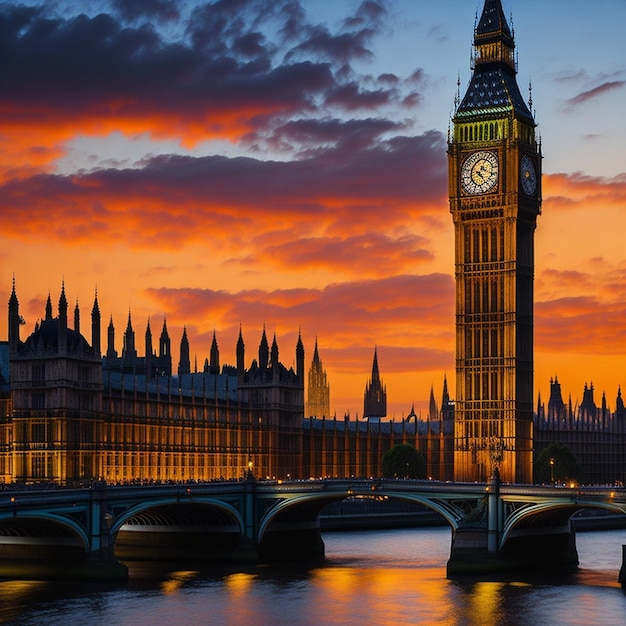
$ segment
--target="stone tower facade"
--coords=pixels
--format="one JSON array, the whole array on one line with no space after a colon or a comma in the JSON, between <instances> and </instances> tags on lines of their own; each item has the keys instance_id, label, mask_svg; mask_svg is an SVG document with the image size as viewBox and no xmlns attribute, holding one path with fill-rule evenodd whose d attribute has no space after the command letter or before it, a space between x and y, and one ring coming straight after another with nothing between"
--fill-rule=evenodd
<instances>
[{"instance_id":1,"label":"stone tower facade","mask_svg":"<svg viewBox=\"0 0 626 626\"><path fill-rule=\"evenodd\" d=\"M531 111L532 103L526 104L517 85L514 39L505 17L500 0L486 0L474 34L473 75L463 99L458 94L448 146L450 207L455 229L456 328L456 390L454 452L455 479L463 481L486 480L497 466L504 481L532 483L534 232L541 205L541 148L536 136L536 125Z\"/></svg>"}]
</instances>

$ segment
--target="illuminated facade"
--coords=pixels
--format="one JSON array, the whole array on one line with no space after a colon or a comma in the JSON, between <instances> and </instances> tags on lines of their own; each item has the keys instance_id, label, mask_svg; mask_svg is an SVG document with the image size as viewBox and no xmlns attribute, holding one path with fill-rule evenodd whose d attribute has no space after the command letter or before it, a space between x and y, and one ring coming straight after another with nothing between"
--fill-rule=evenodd
<instances>
[{"instance_id":1,"label":"illuminated facade","mask_svg":"<svg viewBox=\"0 0 626 626\"><path fill-rule=\"evenodd\" d=\"M4 482L73 484L98 479L116 483L134 482L242 479L250 469L259 478L308 478L312 476L378 476L381 454L397 443L410 443L426 455L433 478L445 477L443 466L451 460L442 453L444 446L451 447L450 426L443 427L441 414L438 418L377 422L304 418L304 347L300 335L295 348L295 369L285 367L280 361L278 343L275 335L270 346L264 329L257 353L248 368L242 330L236 343L236 365L220 365L219 348L214 334L210 356L201 371L187 371L187 350L183 350L178 377L164 373L170 365L169 337L164 324L158 356L153 351L149 323L146 333L146 357L137 353L130 314L123 342L122 356L116 356L113 328L109 323L106 357L100 358L100 312L96 296L92 310L91 345L80 332L80 315L77 307L74 313L74 329L68 325L65 289L61 290L56 318L49 297L44 318L23 342L20 338L21 315L14 282L9 302L9 341L0 346L0 375L11 382L0 389L3 411L0 417L0 479Z\"/></svg>"},{"instance_id":2,"label":"illuminated facade","mask_svg":"<svg viewBox=\"0 0 626 626\"><path fill-rule=\"evenodd\" d=\"M246 351L241 329L236 346L236 365L220 365L220 354L215 335L203 369L178 376L134 374L119 361L99 358L99 309L96 297L92 311L91 345L79 331L80 316L74 311L74 329L67 326L65 289L61 290L56 318L49 297L44 316L31 335L20 341L21 318L14 284L9 301L9 341L0 343L0 482L51 482L71 484L102 478L112 483L135 482L242 479L252 464L253 475L264 478L354 477L379 477L381 455L395 444L410 443L425 455L429 478L454 480L454 435L455 403L450 399L445 378L439 407L431 390L428 412L423 420L413 409L399 421L304 416L304 346L298 337L295 370L282 365L275 336L270 346L264 331L250 367L246 367ZM569 446L583 468L586 482L605 483L623 482L626 477L626 410L619 390L614 413L609 410L603 394L601 406L595 406L593 385L585 386L581 404L563 403L559 381L554 379L547 408L538 400L534 441L536 453L554 441ZM144 368L144 357L136 356L136 369Z\"/></svg>"},{"instance_id":3,"label":"illuminated facade","mask_svg":"<svg viewBox=\"0 0 626 626\"><path fill-rule=\"evenodd\" d=\"M96 296L92 313L92 345L79 332L79 313L75 312L73 329L69 327L64 286L59 299L58 316L54 318L49 297L44 318L26 340L21 342L19 305L14 283L9 302L9 340L10 396L2 416L0 443L0 474L4 481L69 483L101 478L110 481L241 479L251 467L257 476L300 476L302 463L301 437L304 397L304 349L300 338L296 347L296 372L280 364L276 337L270 351L264 331L257 358L248 369L244 368L245 348L241 332L237 346L237 366L223 366L220 372L216 341L212 347L211 363L201 372L188 373L184 362L179 376L155 375L150 366L150 343L147 339L148 358L137 356L130 317L120 360L110 346L103 361L100 356L100 319Z\"/></svg>"},{"instance_id":4,"label":"illuminated facade","mask_svg":"<svg viewBox=\"0 0 626 626\"><path fill-rule=\"evenodd\" d=\"M532 483L534 232L541 205L541 150L536 138L533 114L521 96L516 80L515 44L499 0L485 0L484 8L475 29L472 79L463 98L458 95L448 147L450 208L455 228L456 332L456 384L454 454L455 479L465 481L486 480L497 465L505 482Z\"/></svg>"}]
</instances>

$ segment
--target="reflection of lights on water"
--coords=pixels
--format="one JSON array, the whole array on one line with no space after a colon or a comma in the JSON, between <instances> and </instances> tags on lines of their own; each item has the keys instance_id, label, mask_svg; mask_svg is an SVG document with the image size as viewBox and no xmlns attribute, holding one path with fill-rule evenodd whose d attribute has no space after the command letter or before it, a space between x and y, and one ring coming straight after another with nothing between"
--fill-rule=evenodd
<instances>
[{"instance_id":1,"label":"reflection of lights on water","mask_svg":"<svg viewBox=\"0 0 626 626\"><path fill-rule=\"evenodd\" d=\"M16 581L4 580L0 586L0 605L4 605L7 602L13 604L17 604L23 602L27 603L31 596L45 589L48 583L44 581Z\"/></svg>"},{"instance_id":2,"label":"reflection of lights on water","mask_svg":"<svg viewBox=\"0 0 626 626\"><path fill-rule=\"evenodd\" d=\"M501 601L501 593L502 589L505 585L501 582L481 582L476 584L474 593L472 597L471 607L472 613L477 618L475 623L480 624L495 624L500 623L499 619L502 604Z\"/></svg>"},{"instance_id":3,"label":"reflection of lights on water","mask_svg":"<svg viewBox=\"0 0 626 626\"><path fill-rule=\"evenodd\" d=\"M199 573L196 571L177 571L171 573L171 578L161 583L162 591L166 594L172 594L177 592L186 582L195 577Z\"/></svg>"},{"instance_id":4,"label":"reflection of lights on water","mask_svg":"<svg viewBox=\"0 0 626 626\"><path fill-rule=\"evenodd\" d=\"M257 575L245 573L234 573L225 578L225 584L228 591L235 595L240 595L249 590Z\"/></svg>"}]
</instances>

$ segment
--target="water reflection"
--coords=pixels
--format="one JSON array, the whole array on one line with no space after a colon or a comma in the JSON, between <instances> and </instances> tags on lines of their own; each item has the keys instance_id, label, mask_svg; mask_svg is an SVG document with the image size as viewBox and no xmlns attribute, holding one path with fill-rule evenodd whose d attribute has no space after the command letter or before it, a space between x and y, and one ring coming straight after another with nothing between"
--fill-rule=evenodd
<instances>
[{"instance_id":1,"label":"water reflection","mask_svg":"<svg viewBox=\"0 0 626 626\"><path fill-rule=\"evenodd\" d=\"M178 566L156 569L140 564L131 567L131 578L127 583L70 585L66 583L0 582L0 622L25 625L109 624L135 626L178 623L281 626L296 623L300 626L334 624L436 624L440 626L519 626L536 623L559 624L621 624L626 610L626 596L616 581L621 559L621 546L625 533L599 533L578 538L582 568L573 575L556 577L548 572L538 572L532 577L494 577L488 581L469 578L450 581L444 575L451 540L447 528L432 529L332 534L325 536L327 558L323 565L292 565L198 569Z\"/></svg>"}]
</instances>

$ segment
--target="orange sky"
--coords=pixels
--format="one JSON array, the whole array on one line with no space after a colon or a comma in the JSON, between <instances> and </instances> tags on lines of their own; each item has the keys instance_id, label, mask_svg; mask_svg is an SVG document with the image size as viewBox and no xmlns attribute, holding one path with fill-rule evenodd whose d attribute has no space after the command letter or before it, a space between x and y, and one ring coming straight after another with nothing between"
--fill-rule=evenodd
<instances>
[{"instance_id":1,"label":"orange sky","mask_svg":"<svg viewBox=\"0 0 626 626\"><path fill-rule=\"evenodd\" d=\"M300 329L310 364L315 336L331 385L331 411L360 415L375 345L383 380L387 384L390 416L403 417L412 406L425 413L432 384L439 402L444 374L454 397L454 317L453 228L447 202L446 118L451 110L458 66L468 75L467 55L451 42L462 32L464 51L472 35L473 7L448 24L444 6L418 21L410 3L338 3L332 21L317 5L303 2L301 13L286 14L288 4L278 2L276 14L264 15L261 3L249 0L246 14L228 16L228 6L210 11L130 16L114 1L109 14L72 16L4 7L0 12L10 63L0 63L5 86L0 97L0 241L1 293L7 303L14 275L23 318L23 338L43 315L48 292L56 305L63 279L70 304L78 298L85 330L96 287L105 326L113 316L119 351L129 308L140 349L148 317L154 333L166 315L176 364L183 325L200 366L208 355L212 333L216 331L222 363L234 363L236 337L242 325L248 363L255 357L263 325L277 336L282 361L292 365ZM577 78L565 56L544 67L534 55L524 65L538 64L533 99L542 102L546 122L538 112L544 147L543 207L536 234L536 389L547 402L549 378L558 374L565 396L580 399L584 382L594 381L598 404L603 390L612 408L619 384L626 383L626 167L614 159L600 165L625 127L606 122L625 98L626 54L618 47L604 75L590 63ZM409 69L384 64L401 22L430 35L430 45L446 52L436 63L417 47ZM522 19L515 23L521 57L524 30L533 26ZM581 153L580 169L569 163L575 149ZM434 27L448 26L447 37L436 38ZM561 130L564 117L577 141ZM1 316L0 337L6 338L6 316ZM454 76L439 74L452 63Z\"/></svg>"}]
</instances>

